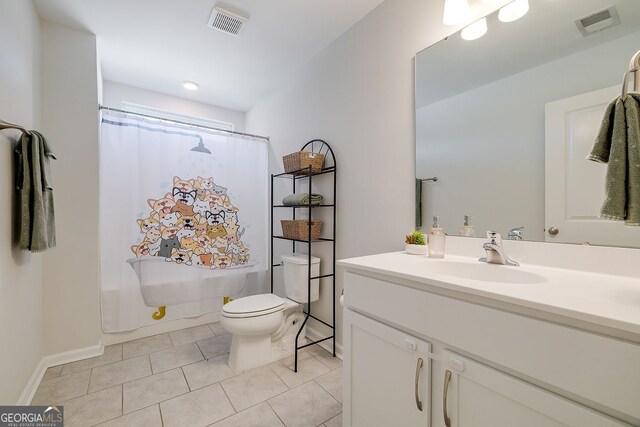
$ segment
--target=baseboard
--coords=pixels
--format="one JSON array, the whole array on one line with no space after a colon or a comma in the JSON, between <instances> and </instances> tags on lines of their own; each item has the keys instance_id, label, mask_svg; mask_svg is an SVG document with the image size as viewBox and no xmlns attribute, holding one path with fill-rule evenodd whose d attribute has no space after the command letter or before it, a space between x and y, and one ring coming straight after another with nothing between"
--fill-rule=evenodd
<instances>
[{"instance_id":1,"label":"baseboard","mask_svg":"<svg viewBox=\"0 0 640 427\"><path fill-rule=\"evenodd\" d=\"M327 336L326 334L323 334L316 330L307 326L306 333L306 337L312 341L318 340L323 338ZM326 340L316 345L318 345L326 350L331 353L333 352L332 345L332 340ZM336 342L336 355L339 359L343 360L343 347L340 343Z\"/></svg>"},{"instance_id":2,"label":"baseboard","mask_svg":"<svg viewBox=\"0 0 640 427\"><path fill-rule=\"evenodd\" d=\"M42 358L31 376L18 400L17 405L30 405L31 402L48 368L59 365L102 355L104 352L104 346L101 339L96 345L47 356Z\"/></svg>"},{"instance_id":3,"label":"baseboard","mask_svg":"<svg viewBox=\"0 0 640 427\"><path fill-rule=\"evenodd\" d=\"M35 369L22 392L16 404L17 405L25 406L30 404L47 369L44 358L42 358Z\"/></svg>"}]
</instances>

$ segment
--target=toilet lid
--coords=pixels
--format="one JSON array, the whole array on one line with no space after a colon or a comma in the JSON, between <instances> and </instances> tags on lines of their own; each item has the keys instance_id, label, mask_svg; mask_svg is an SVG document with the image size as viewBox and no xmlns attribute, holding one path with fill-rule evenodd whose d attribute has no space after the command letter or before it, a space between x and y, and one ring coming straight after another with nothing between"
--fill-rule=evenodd
<instances>
[{"instance_id":1,"label":"toilet lid","mask_svg":"<svg viewBox=\"0 0 640 427\"><path fill-rule=\"evenodd\" d=\"M243 297L225 304L222 309L222 314L231 317L244 317L264 315L284 309L284 299L274 294L261 294L245 297Z\"/></svg>"}]
</instances>

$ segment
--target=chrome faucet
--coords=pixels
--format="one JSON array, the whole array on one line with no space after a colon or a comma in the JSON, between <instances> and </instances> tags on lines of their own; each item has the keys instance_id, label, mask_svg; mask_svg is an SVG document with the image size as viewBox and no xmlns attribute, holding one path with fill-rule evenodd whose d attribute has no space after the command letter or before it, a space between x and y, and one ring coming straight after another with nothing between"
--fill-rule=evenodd
<instances>
[{"instance_id":1,"label":"chrome faucet","mask_svg":"<svg viewBox=\"0 0 640 427\"><path fill-rule=\"evenodd\" d=\"M488 256L478 259L482 262L515 266L519 266L519 263L508 258L504 252L504 249L502 245L502 239L499 233L494 231L486 231L488 241L483 244L483 248L486 252Z\"/></svg>"},{"instance_id":2,"label":"chrome faucet","mask_svg":"<svg viewBox=\"0 0 640 427\"><path fill-rule=\"evenodd\" d=\"M508 231L507 240L523 240L524 226L514 228Z\"/></svg>"}]
</instances>

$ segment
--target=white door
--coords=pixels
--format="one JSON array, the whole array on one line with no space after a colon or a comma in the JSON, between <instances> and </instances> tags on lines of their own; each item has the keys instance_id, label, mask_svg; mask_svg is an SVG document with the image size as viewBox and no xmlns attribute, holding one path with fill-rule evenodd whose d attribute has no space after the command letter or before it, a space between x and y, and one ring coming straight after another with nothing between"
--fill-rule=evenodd
<instances>
[{"instance_id":1,"label":"white door","mask_svg":"<svg viewBox=\"0 0 640 427\"><path fill-rule=\"evenodd\" d=\"M584 243L620 246L637 246L640 241L640 227L627 227L621 222L601 219L598 217L605 194L605 178L607 165L586 160L596 138L606 107L620 92L620 86L615 86L548 103L545 107L546 134L545 141L545 241L568 243Z\"/></svg>"},{"instance_id":2,"label":"white door","mask_svg":"<svg viewBox=\"0 0 640 427\"><path fill-rule=\"evenodd\" d=\"M349 310L345 310L345 343L349 343L345 351L345 373L346 383L344 397L344 426L363 427L388 427L392 426L427 427L430 422L430 388L431 366L429 355L431 348L430 344L415 337Z\"/></svg>"},{"instance_id":3,"label":"white door","mask_svg":"<svg viewBox=\"0 0 640 427\"><path fill-rule=\"evenodd\" d=\"M591 409L530 384L449 351L443 351L444 362L437 365L450 374L448 382L443 385L446 400L442 403L446 409L442 419L435 424L439 427L525 427L617 427L630 426ZM449 424L443 419L448 416ZM448 375L443 375L445 382Z\"/></svg>"}]
</instances>

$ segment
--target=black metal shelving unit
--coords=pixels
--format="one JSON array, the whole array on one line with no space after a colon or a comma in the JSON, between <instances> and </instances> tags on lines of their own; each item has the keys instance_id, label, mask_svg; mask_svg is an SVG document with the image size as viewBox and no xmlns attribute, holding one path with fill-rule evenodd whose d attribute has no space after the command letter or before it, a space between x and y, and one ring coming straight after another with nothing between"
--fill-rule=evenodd
<instances>
[{"instance_id":1,"label":"black metal shelving unit","mask_svg":"<svg viewBox=\"0 0 640 427\"><path fill-rule=\"evenodd\" d=\"M271 174L271 246L270 250L271 256L271 294L274 290L274 268L280 267L284 264L274 264L274 239L292 241L292 252L296 254L297 244L306 244L308 259L308 300L306 304L305 317L296 335L295 343L294 372L297 372L298 362L298 350L329 340L333 340L332 353L334 358L336 354L335 331L336 315L336 280L335 276L336 254L336 164L334 152L324 140L315 139L306 143L300 151L308 151L325 155L325 165L321 171L314 173L308 168L288 173ZM331 176L333 191L331 204L312 205L311 198L307 205L288 206L274 204L274 183L276 179L291 179L293 194L298 188L302 189L306 185L308 194L312 194L312 181L323 175ZM278 235L274 235L274 212L276 208L283 208L290 209L292 213L292 219L296 220L296 213L298 209L307 209L309 214L308 238L304 240L293 239ZM330 324L311 313L311 281L318 279L320 287L322 283L321 279L331 278L332 286L332 320ZM316 276L312 276L312 265L311 261L313 245L319 243L331 243L332 247L331 273ZM316 209L331 209L333 218L331 238L311 239L311 212ZM302 345L298 344L300 334L310 318L311 318L330 328L332 335Z\"/></svg>"}]
</instances>

